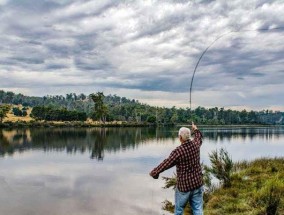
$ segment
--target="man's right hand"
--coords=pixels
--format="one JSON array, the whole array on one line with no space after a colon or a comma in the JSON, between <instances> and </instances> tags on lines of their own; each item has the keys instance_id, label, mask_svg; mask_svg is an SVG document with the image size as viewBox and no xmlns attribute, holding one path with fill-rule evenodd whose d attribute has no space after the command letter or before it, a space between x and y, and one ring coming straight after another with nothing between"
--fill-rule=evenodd
<instances>
[{"instance_id":1,"label":"man's right hand","mask_svg":"<svg viewBox=\"0 0 284 215\"><path fill-rule=\"evenodd\" d=\"M197 126L195 125L193 121L192 122L192 129L193 131L197 130Z\"/></svg>"}]
</instances>

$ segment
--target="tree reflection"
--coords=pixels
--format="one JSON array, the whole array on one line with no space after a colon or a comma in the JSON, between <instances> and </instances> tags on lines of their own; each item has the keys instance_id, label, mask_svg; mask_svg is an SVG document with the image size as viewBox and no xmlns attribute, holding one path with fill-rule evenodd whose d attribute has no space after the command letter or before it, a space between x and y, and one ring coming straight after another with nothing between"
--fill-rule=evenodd
<instances>
[{"instance_id":1,"label":"tree reflection","mask_svg":"<svg viewBox=\"0 0 284 215\"><path fill-rule=\"evenodd\" d=\"M14 152L22 152L30 150L57 151L65 151L69 154L82 153L90 152L90 159L103 160L105 152L114 152L121 151L136 147L140 144L147 144L148 140L153 140L157 141L171 138L176 140L178 128L86 128L37 128L35 129L4 129L0 130L0 156L9 155L13 155ZM234 141L241 138L243 141L247 140L252 140L256 137L262 139L270 140L273 138L277 139L284 135L283 127L270 128L257 128L221 129L217 128L211 129L202 129L204 134L205 138L215 142L222 141L220 142Z\"/></svg>"},{"instance_id":2,"label":"tree reflection","mask_svg":"<svg viewBox=\"0 0 284 215\"><path fill-rule=\"evenodd\" d=\"M47 152L50 151L65 151L69 154L90 152L90 158L92 159L103 160L104 156L104 151L114 152L130 148L134 148L138 145L144 143L146 139L156 138L156 130L153 128L91 128L87 129L83 128L38 128L36 129L22 129L0 130L0 152L1 156L8 154L12 154L17 151L20 152L28 150L40 149Z\"/></svg>"},{"instance_id":3,"label":"tree reflection","mask_svg":"<svg viewBox=\"0 0 284 215\"><path fill-rule=\"evenodd\" d=\"M283 127L265 127L263 128L239 128L233 129L235 128L223 129L203 129L204 136L209 139L211 140L218 141L228 141L230 142L232 140L241 138L244 142L247 139L253 140L257 137L261 139L264 139L269 140L273 138L279 139L280 135L284 135L284 131Z\"/></svg>"},{"instance_id":4,"label":"tree reflection","mask_svg":"<svg viewBox=\"0 0 284 215\"><path fill-rule=\"evenodd\" d=\"M107 142L106 133L106 129L101 129L96 133L95 132L94 139L94 143L92 147L91 154L91 159L103 160L104 156L104 146ZM99 135L96 134L98 134L99 132Z\"/></svg>"}]
</instances>

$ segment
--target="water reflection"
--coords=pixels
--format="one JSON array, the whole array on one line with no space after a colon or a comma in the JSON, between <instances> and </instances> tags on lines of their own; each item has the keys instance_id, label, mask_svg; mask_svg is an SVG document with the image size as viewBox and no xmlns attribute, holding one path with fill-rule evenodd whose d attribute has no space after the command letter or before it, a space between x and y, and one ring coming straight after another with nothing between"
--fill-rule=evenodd
<instances>
[{"instance_id":1,"label":"water reflection","mask_svg":"<svg viewBox=\"0 0 284 215\"><path fill-rule=\"evenodd\" d=\"M3 156L7 154L12 156L14 152L22 152L27 150L38 149L45 151L65 151L69 154L90 152L90 159L104 160L104 151L113 152L130 149L130 148L135 149L139 144L143 144L147 140L156 139L154 140L161 141L170 138L174 140L177 134L177 128L101 128L92 128L88 129L82 128L43 128L39 129L16 129L8 130L4 129L0 130L0 155ZM266 128L248 128L230 129L208 128L202 129L206 140L217 143L218 142L245 141L249 140L251 141L256 138L260 139L269 140L279 139L284 133L283 127L276 127L274 128L268 127Z\"/></svg>"},{"instance_id":2,"label":"water reflection","mask_svg":"<svg viewBox=\"0 0 284 215\"><path fill-rule=\"evenodd\" d=\"M164 180L154 180L149 177L148 172L165 158L173 149L179 145L176 135L179 128L91 128L87 129L71 128L43 128L41 129L22 129L0 130L0 186L0 214L16 215L21 214L61 215L65 214L74 215L83 214L88 215L92 214L105 215L114 214L119 215L168 214L161 210L161 202L166 199L173 201L173 193L171 189L163 190ZM253 159L263 156L283 156L284 144L284 132L282 127L276 128L222 129L203 128L204 138L204 143L201 149L201 159L205 164L209 164L208 154L217 148L225 146L234 160ZM172 176L174 169L165 171L161 176ZM17 202L16 206L10 202Z\"/></svg>"},{"instance_id":3,"label":"water reflection","mask_svg":"<svg viewBox=\"0 0 284 215\"><path fill-rule=\"evenodd\" d=\"M157 139L162 140L166 138L175 137L165 128L160 129L150 128L93 128L89 129L79 128L43 128L41 129L24 129L0 130L0 155L3 156L7 154L12 155L16 151L21 152L33 149L41 149L44 151L65 151L70 154L75 153L84 153L87 151L91 153L90 158L92 159L103 160L104 156L104 151L111 151L115 152L119 150L125 150L130 148L134 148L138 145L150 139Z\"/></svg>"},{"instance_id":4,"label":"water reflection","mask_svg":"<svg viewBox=\"0 0 284 215\"><path fill-rule=\"evenodd\" d=\"M215 128L207 129L203 129L204 135L208 139L217 141L232 140L238 139L245 140L249 138L251 140L255 139L256 137L261 139L270 140L273 138L279 139L280 137L284 135L284 132L283 127L261 127L259 128L241 128L235 129L237 128L225 129L213 129Z\"/></svg>"}]
</instances>

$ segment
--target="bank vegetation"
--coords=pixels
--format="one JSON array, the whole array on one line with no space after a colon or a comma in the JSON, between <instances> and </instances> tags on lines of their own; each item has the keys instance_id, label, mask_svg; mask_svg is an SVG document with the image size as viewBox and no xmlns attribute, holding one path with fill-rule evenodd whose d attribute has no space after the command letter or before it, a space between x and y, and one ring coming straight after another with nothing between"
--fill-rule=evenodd
<instances>
[{"instance_id":1,"label":"bank vegetation","mask_svg":"<svg viewBox=\"0 0 284 215\"><path fill-rule=\"evenodd\" d=\"M225 150L221 149L220 151L213 151L210 155L211 166L204 166L204 179L205 183L204 204L204 215L221 215L225 214L236 215L280 215L284 214L284 158L261 158L251 161L243 161L233 163L231 158ZM165 182L165 188L175 188L176 184L176 175L171 178L164 178ZM163 209L173 213L174 207L171 201L166 200L163 204ZM191 213L190 207L188 204L184 215L190 215ZM213 183L214 179L218 179L218 183Z\"/></svg>"}]
</instances>

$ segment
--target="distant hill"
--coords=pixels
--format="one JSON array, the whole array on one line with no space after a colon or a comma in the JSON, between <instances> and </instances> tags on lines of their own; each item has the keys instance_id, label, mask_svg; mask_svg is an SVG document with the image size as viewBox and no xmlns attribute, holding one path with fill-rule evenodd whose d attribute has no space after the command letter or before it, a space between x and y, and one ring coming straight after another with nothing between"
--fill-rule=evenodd
<instances>
[{"instance_id":1,"label":"distant hill","mask_svg":"<svg viewBox=\"0 0 284 215\"><path fill-rule=\"evenodd\" d=\"M156 107L145 104L133 99L129 99L115 95L106 95L104 101L108 108L107 121L112 121L145 122L164 124L189 123L193 121L199 124L208 124L212 125L217 124L225 125L240 124L284 124L284 113L267 110L259 111L248 111L244 110L240 111L215 107L216 108L209 108L199 107L193 110L186 108L178 108L174 107L170 108L162 107ZM86 113L89 118L93 112L94 104L88 95L82 94L71 93L64 95L58 95L52 96L48 95L42 97L28 96L21 94L17 94L13 92L6 92L0 89L0 104L7 104L20 105L24 107L32 107L40 106L49 107L55 109L64 109L72 111L77 111Z\"/></svg>"}]
</instances>

